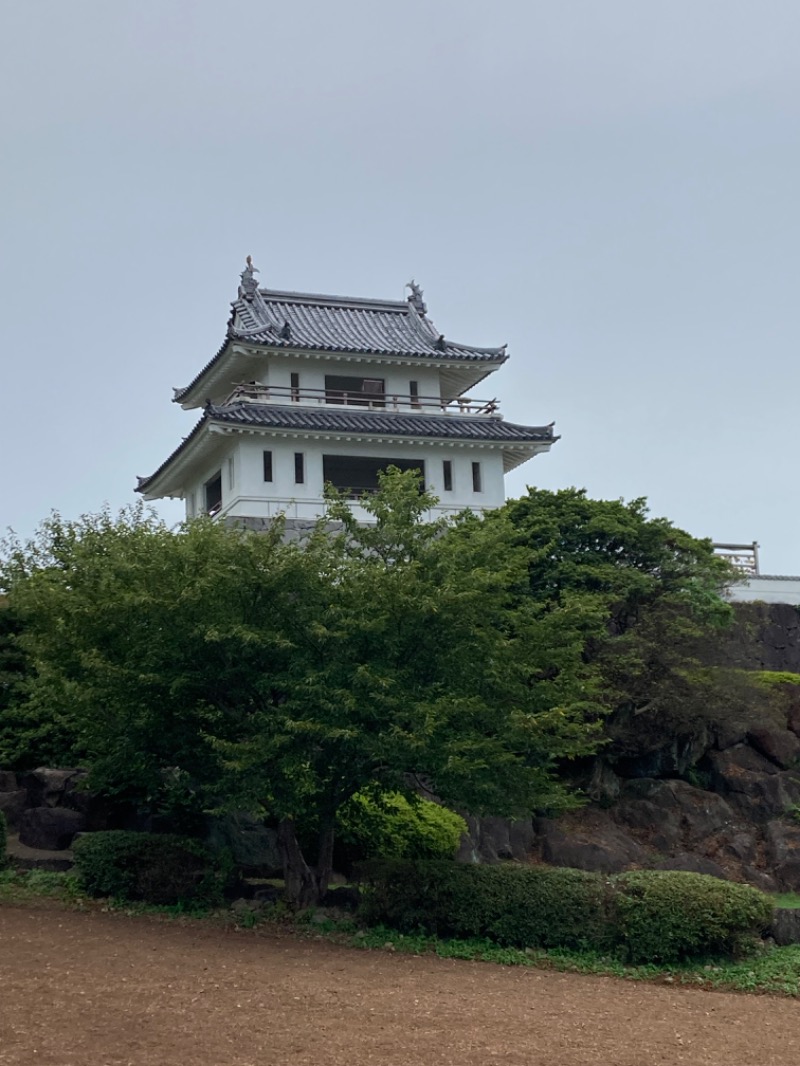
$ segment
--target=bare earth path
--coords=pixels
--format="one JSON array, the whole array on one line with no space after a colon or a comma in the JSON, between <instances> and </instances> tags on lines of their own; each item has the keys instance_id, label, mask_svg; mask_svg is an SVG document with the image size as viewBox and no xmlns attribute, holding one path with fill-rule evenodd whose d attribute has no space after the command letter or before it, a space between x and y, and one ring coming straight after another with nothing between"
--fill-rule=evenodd
<instances>
[{"instance_id":1,"label":"bare earth path","mask_svg":"<svg viewBox=\"0 0 800 1066\"><path fill-rule=\"evenodd\" d=\"M637 1066L684 1063L694 1066L797 1066L800 1062L800 1003L786 999L714 993L453 961L349 950L324 942L229 931L208 925L167 923L103 913L6 907L0 907L0 1063L4 1066L307 1066L418 1066L474 1066L497 1063L531 1066Z\"/></svg>"}]
</instances>

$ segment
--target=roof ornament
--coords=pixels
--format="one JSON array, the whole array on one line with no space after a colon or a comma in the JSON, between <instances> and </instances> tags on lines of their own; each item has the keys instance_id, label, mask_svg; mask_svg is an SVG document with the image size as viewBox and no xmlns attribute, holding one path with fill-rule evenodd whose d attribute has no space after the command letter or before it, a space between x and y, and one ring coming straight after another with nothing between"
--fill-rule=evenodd
<instances>
[{"instance_id":1,"label":"roof ornament","mask_svg":"<svg viewBox=\"0 0 800 1066\"><path fill-rule=\"evenodd\" d=\"M255 298L258 290L258 283L255 274L259 273L258 269L253 265L252 256L247 254L246 261L246 266L240 275L241 279L241 283L239 287L239 298L251 301Z\"/></svg>"},{"instance_id":2,"label":"roof ornament","mask_svg":"<svg viewBox=\"0 0 800 1066\"><path fill-rule=\"evenodd\" d=\"M422 288L413 279L405 286L411 290L411 294L408 298L408 301L420 315L425 315L427 312L427 307L424 301Z\"/></svg>"}]
</instances>

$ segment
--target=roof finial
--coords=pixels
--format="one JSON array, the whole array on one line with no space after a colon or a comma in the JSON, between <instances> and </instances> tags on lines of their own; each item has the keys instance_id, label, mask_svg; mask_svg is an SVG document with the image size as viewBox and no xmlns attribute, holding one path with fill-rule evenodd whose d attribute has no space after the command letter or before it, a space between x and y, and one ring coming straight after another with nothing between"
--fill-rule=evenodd
<instances>
[{"instance_id":1,"label":"roof finial","mask_svg":"<svg viewBox=\"0 0 800 1066\"><path fill-rule=\"evenodd\" d=\"M411 290L411 294L408 298L408 302L422 315L427 314L427 307L423 298L423 291L419 285L413 279L405 286Z\"/></svg>"},{"instance_id":2,"label":"roof finial","mask_svg":"<svg viewBox=\"0 0 800 1066\"><path fill-rule=\"evenodd\" d=\"M259 273L258 269L254 266L251 255L247 255L246 260L246 266L244 270L241 274L241 283L239 287L239 297L247 300L252 301L257 293L258 285L255 274Z\"/></svg>"}]
</instances>

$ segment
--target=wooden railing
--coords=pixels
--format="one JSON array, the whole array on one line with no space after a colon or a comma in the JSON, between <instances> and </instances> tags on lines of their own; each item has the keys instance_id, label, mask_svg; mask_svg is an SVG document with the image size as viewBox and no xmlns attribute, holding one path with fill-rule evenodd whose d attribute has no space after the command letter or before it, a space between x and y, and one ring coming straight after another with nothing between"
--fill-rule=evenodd
<instances>
[{"instance_id":1,"label":"wooden railing","mask_svg":"<svg viewBox=\"0 0 800 1066\"><path fill-rule=\"evenodd\" d=\"M436 397L386 392L346 391L341 390L239 383L225 401L226 405L241 402L336 406L355 406L378 410L425 412L472 415L498 415L498 403L496 399L482 400L465 397L447 400Z\"/></svg>"}]
</instances>

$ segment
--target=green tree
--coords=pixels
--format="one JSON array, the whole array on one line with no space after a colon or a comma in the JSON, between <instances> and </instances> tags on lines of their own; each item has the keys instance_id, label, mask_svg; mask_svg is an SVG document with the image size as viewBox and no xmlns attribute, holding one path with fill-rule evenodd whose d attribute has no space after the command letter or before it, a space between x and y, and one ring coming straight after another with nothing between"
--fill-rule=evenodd
<instances>
[{"instance_id":1,"label":"green tree","mask_svg":"<svg viewBox=\"0 0 800 1066\"><path fill-rule=\"evenodd\" d=\"M544 611L557 611L577 601L584 621L584 656L593 671L597 694L612 714L605 727L618 750L634 750L678 730L699 728L727 706L747 699L747 687L736 673L713 668L713 646L731 619L731 607L720 594L736 577L728 563L714 554L710 540L696 539L664 518L650 518L644 499L629 502L592 500L583 490L571 489L553 492L530 488L526 496L509 502L486 520L513 526L511 542L526 553L528 577L523 595L530 596Z\"/></svg>"},{"instance_id":2,"label":"green tree","mask_svg":"<svg viewBox=\"0 0 800 1066\"><path fill-rule=\"evenodd\" d=\"M346 501L332 492L325 523L341 522L342 534L321 533L305 550L311 565L292 642L291 675L281 686L281 705L254 716L245 736L219 744L230 776L226 787L243 805L277 812L287 880L293 899L313 899L327 882L337 810L364 788L403 792L414 777L432 787L446 804L479 813L530 814L535 807L566 805L571 797L555 775L559 760L593 751L599 735L596 708L587 685L572 610L553 611L545 622L530 602L515 602L513 591L525 577L525 556L510 547L505 526L472 524L470 536L452 540L445 524L420 521L434 500L420 493L416 473L391 472L382 479L380 493L361 502L374 521L359 526ZM312 822L318 829L316 868L311 869L299 846L297 828ZM532 684L555 660L562 665L557 680ZM269 796L265 796L264 766L272 767Z\"/></svg>"},{"instance_id":3,"label":"green tree","mask_svg":"<svg viewBox=\"0 0 800 1066\"><path fill-rule=\"evenodd\" d=\"M20 644L21 622L11 608L6 597L0 594L0 766L12 768L30 768L41 763L40 755L49 753L53 750L49 718L39 730L29 717L21 712L21 705L25 702L24 691L28 673L28 662ZM56 745L61 756L61 747Z\"/></svg>"},{"instance_id":4,"label":"green tree","mask_svg":"<svg viewBox=\"0 0 800 1066\"><path fill-rule=\"evenodd\" d=\"M165 803L250 809L276 819L288 897L298 905L313 904L328 887L337 811L365 787L408 794L416 777L451 806L512 816L571 802L569 792L555 777L560 761L593 751L599 736L598 706L584 658L585 610L577 600L541 605L517 594L527 580L527 552L510 545L510 524L462 519L454 529L420 520L434 501L420 492L416 474L393 471L384 476L380 493L363 501L374 522L359 527L344 500L332 495L326 517L304 543L284 543L281 524L258 536L201 519L174 533L141 509L65 522L53 516L32 543L8 545L2 579L23 626L20 638L33 664L29 708L61 707L74 729L75 747L88 762L94 786L157 807ZM311 850L300 845L312 829L317 843ZM341 523L341 534L330 533L330 521Z\"/></svg>"}]
</instances>

